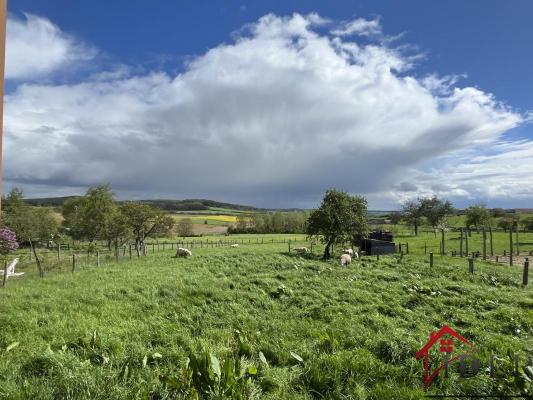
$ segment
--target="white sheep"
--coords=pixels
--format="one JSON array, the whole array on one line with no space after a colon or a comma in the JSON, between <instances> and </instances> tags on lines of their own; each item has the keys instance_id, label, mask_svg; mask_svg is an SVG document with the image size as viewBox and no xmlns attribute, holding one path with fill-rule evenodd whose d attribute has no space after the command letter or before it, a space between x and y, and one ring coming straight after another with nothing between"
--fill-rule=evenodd
<instances>
[{"instance_id":1,"label":"white sheep","mask_svg":"<svg viewBox=\"0 0 533 400\"><path fill-rule=\"evenodd\" d=\"M352 258L354 254L354 253L353 249L349 248L351 249L344 249L343 252L345 254L347 254L351 256Z\"/></svg>"},{"instance_id":2,"label":"white sheep","mask_svg":"<svg viewBox=\"0 0 533 400\"><path fill-rule=\"evenodd\" d=\"M237 243L231 245L232 248L236 248L239 247L239 244Z\"/></svg>"},{"instance_id":3,"label":"white sheep","mask_svg":"<svg viewBox=\"0 0 533 400\"><path fill-rule=\"evenodd\" d=\"M342 254L340 258L340 265L342 266L346 266L350 264L351 262L351 256L348 254Z\"/></svg>"},{"instance_id":4,"label":"white sheep","mask_svg":"<svg viewBox=\"0 0 533 400\"><path fill-rule=\"evenodd\" d=\"M185 248L178 248L176 253L176 257L187 257L192 256L192 252L189 250Z\"/></svg>"},{"instance_id":5,"label":"white sheep","mask_svg":"<svg viewBox=\"0 0 533 400\"><path fill-rule=\"evenodd\" d=\"M297 253L304 254L308 253L309 251L307 247L299 247L294 249Z\"/></svg>"},{"instance_id":6,"label":"white sheep","mask_svg":"<svg viewBox=\"0 0 533 400\"><path fill-rule=\"evenodd\" d=\"M354 251L353 253L353 257L356 259L360 259L359 258L358 252Z\"/></svg>"}]
</instances>

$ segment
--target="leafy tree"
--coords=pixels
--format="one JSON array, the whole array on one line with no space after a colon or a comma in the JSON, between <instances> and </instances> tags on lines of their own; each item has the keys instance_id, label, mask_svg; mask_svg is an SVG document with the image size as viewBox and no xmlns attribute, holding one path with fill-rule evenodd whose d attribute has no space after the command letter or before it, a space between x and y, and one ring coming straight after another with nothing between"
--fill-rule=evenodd
<instances>
[{"instance_id":1,"label":"leafy tree","mask_svg":"<svg viewBox=\"0 0 533 400\"><path fill-rule=\"evenodd\" d=\"M237 216L236 221L235 227L237 231L242 232L247 232L250 224L251 217L248 215L242 213Z\"/></svg>"},{"instance_id":2,"label":"leafy tree","mask_svg":"<svg viewBox=\"0 0 533 400\"><path fill-rule=\"evenodd\" d=\"M515 221L514 217L508 215L504 217L499 219L497 224L499 228L504 229L502 230L507 231L513 228Z\"/></svg>"},{"instance_id":3,"label":"leafy tree","mask_svg":"<svg viewBox=\"0 0 533 400\"><path fill-rule=\"evenodd\" d=\"M401 212L396 211L389 213L389 218L392 224L394 225L398 225L400 222L402 218L402 216Z\"/></svg>"},{"instance_id":4,"label":"leafy tree","mask_svg":"<svg viewBox=\"0 0 533 400\"><path fill-rule=\"evenodd\" d=\"M23 200L23 194L22 189L14 188L3 202L4 208L2 217L4 225L16 233L19 242L26 243L37 240L50 240L57 232L59 224L57 219L55 218L51 209L43 207L31 207Z\"/></svg>"},{"instance_id":5,"label":"leafy tree","mask_svg":"<svg viewBox=\"0 0 533 400\"><path fill-rule=\"evenodd\" d=\"M106 226L105 235L105 239L110 243L114 245L115 253L118 258L119 251L119 247L122 247L127 241L130 238L132 231L127 215L117 206L109 211L108 219L108 223Z\"/></svg>"},{"instance_id":6,"label":"leafy tree","mask_svg":"<svg viewBox=\"0 0 533 400\"><path fill-rule=\"evenodd\" d=\"M533 216L529 216L521 220L520 222L524 230L529 231L533 231Z\"/></svg>"},{"instance_id":7,"label":"leafy tree","mask_svg":"<svg viewBox=\"0 0 533 400\"><path fill-rule=\"evenodd\" d=\"M193 224L191 219L189 218L184 218L179 221L177 225L176 231L178 236L186 237L188 236L192 236L193 232Z\"/></svg>"},{"instance_id":8,"label":"leafy tree","mask_svg":"<svg viewBox=\"0 0 533 400\"><path fill-rule=\"evenodd\" d=\"M367 231L366 212L367 203L363 197L357 196L351 196L344 192L335 189L331 189L326 192L319 208L312 211L307 221L306 233L310 236L319 236L322 241L326 244L323 257L325 259L331 258L331 246L336 243L343 243L349 240L351 241L360 236L366 236Z\"/></svg>"},{"instance_id":9,"label":"leafy tree","mask_svg":"<svg viewBox=\"0 0 533 400\"><path fill-rule=\"evenodd\" d=\"M419 198L415 200L407 200L402 206L402 212L401 210L403 220L410 226L413 227L415 235L416 237L418 234L418 229L421 224L423 220L424 214L424 210L422 206L422 202Z\"/></svg>"},{"instance_id":10,"label":"leafy tree","mask_svg":"<svg viewBox=\"0 0 533 400\"><path fill-rule=\"evenodd\" d=\"M144 249L144 244L146 237L168 234L174 225L174 221L172 217L161 210L156 209L146 204L134 202L126 202L120 206L122 213L126 216L134 237L137 250Z\"/></svg>"},{"instance_id":11,"label":"leafy tree","mask_svg":"<svg viewBox=\"0 0 533 400\"><path fill-rule=\"evenodd\" d=\"M493 218L497 218L504 217L505 215L505 213L503 209L501 208L494 208L490 211Z\"/></svg>"},{"instance_id":12,"label":"leafy tree","mask_svg":"<svg viewBox=\"0 0 533 400\"><path fill-rule=\"evenodd\" d=\"M69 231L69 234L75 239L85 239L92 243L96 240L101 239L107 239L110 224L112 223L116 206L113 193L109 185L101 185L89 188L85 196L67 201L63 207L64 225Z\"/></svg>"},{"instance_id":13,"label":"leafy tree","mask_svg":"<svg viewBox=\"0 0 533 400\"><path fill-rule=\"evenodd\" d=\"M486 225L490 223L491 216L491 212L482 204L478 204L470 206L466 209L465 218L465 224L468 229L472 226L475 226L476 231L479 231L479 227Z\"/></svg>"},{"instance_id":14,"label":"leafy tree","mask_svg":"<svg viewBox=\"0 0 533 400\"><path fill-rule=\"evenodd\" d=\"M50 240L56 232L57 234L58 222L54 217L50 208L39 208L30 206L23 200L23 193L21 189L13 188L3 203L4 209L2 215L2 223L8 228L15 233L20 243L28 243L35 256L40 277L44 276L44 271L34 245L32 244L37 240Z\"/></svg>"},{"instance_id":15,"label":"leafy tree","mask_svg":"<svg viewBox=\"0 0 533 400\"><path fill-rule=\"evenodd\" d=\"M426 219L431 226L435 229L440 226L443 226L445 222L445 218L449 215L453 214L454 209L451 203L447 200L442 200L434 196L431 198L425 198L421 200L420 205L422 210L422 214Z\"/></svg>"}]
</instances>

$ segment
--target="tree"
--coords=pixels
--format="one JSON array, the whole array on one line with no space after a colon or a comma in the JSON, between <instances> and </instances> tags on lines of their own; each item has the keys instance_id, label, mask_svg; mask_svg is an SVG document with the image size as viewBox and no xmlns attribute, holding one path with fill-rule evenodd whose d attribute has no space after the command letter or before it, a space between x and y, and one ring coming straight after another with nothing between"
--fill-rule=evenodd
<instances>
[{"instance_id":1,"label":"tree","mask_svg":"<svg viewBox=\"0 0 533 400\"><path fill-rule=\"evenodd\" d=\"M252 216L248 214L241 213L237 216L236 220L235 229L236 231L245 233L249 231L252 220Z\"/></svg>"},{"instance_id":2,"label":"tree","mask_svg":"<svg viewBox=\"0 0 533 400\"><path fill-rule=\"evenodd\" d=\"M352 216L350 225L349 230L352 246L359 245L362 239L368 237L368 223L367 216L368 204L366 199L362 196L355 195L357 196L351 196L350 201L350 205Z\"/></svg>"},{"instance_id":3,"label":"tree","mask_svg":"<svg viewBox=\"0 0 533 400\"><path fill-rule=\"evenodd\" d=\"M115 249L115 254L118 260L119 252L119 247L122 247L127 241L130 237L132 230L127 215L116 205L110 212L108 216L108 222L109 222L106 226L105 234L105 238L108 242L113 244Z\"/></svg>"},{"instance_id":4,"label":"tree","mask_svg":"<svg viewBox=\"0 0 533 400\"><path fill-rule=\"evenodd\" d=\"M179 221L176 229L178 237L179 236L185 237L194 235L193 234L193 224L191 219L189 218L184 218Z\"/></svg>"},{"instance_id":5,"label":"tree","mask_svg":"<svg viewBox=\"0 0 533 400\"><path fill-rule=\"evenodd\" d=\"M491 212L482 204L478 204L470 206L466 209L465 216L465 224L468 229L472 226L475 226L476 231L479 231L479 227L489 224L491 217Z\"/></svg>"},{"instance_id":6,"label":"tree","mask_svg":"<svg viewBox=\"0 0 533 400\"><path fill-rule=\"evenodd\" d=\"M449 215L453 214L454 210L452 204L447 200L442 200L434 196L431 198L423 198L420 204L422 209L422 213L430 225L435 229L440 226L443 226L445 222L445 218Z\"/></svg>"},{"instance_id":7,"label":"tree","mask_svg":"<svg viewBox=\"0 0 533 400\"><path fill-rule=\"evenodd\" d=\"M393 225L398 225L400 222L402 218L402 216L401 212L395 211L394 211L389 214L389 218L390 220Z\"/></svg>"},{"instance_id":8,"label":"tree","mask_svg":"<svg viewBox=\"0 0 533 400\"><path fill-rule=\"evenodd\" d=\"M21 189L13 188L3 203L4 209L2 216L2 223L8 228L15 233L20 243L28 243L35 257L40 276L44 277L44 271L41 264L41 261L37 255L35 247L33 244L35 240L44 240L49 241L56 232L57 234L58 222L49 208L39 208L30 206L23 200L23 193Z\"/></svg>"},{"instance_id":9,"label":"tree","mask_svg":"<svg viewBox=\"0 0 533 400\"><path fill-rule=\"evenodd\" d=\"M507 215L504 217L499 219L497 224L499 228L504 229L502 230L507 231L513 228L515 221L515 219L511 216Z\"/></svg>"},{"instance_id":10,"label":"tree","mask_svg":"<svg viewBox=\"0 0 533 400\"><path fill-rule=\"evenodd\" d=\"M410 226L414 228L414 232L416 237L418 234L418 229L422 222L424 215L424 211L422 207L422 202L419 198L415 200L407 200L402 206L402 212L401 210L403 220Z\"/></svg>"},{"instance_id":11,"label":"tree","mask_svg":"<svg viewBox=\"0 0 533 400\"><path fill-rule=\"evenodd\" d=\"M336 243L343 243L349 240L353 240L360 235L366 235L367 226L366 221L366 201L363 197L357 196L351 196L344 192L335 189L331 189L326 192L319 208L312 211L307 221L306 232L308 236L318 236L322 242L326 244L323 257L325 259L331 258L331 246Z\"/></svg>"},{"instance_id":12,"label":"tree","mask_svg":"<svg viewBox=\"0 0 533 400\"><path fill-rule=\"evenodd\" d=\"M146 237L168 234L174 225L174 219L163 211L142 203L132 202L126 202L120 206L122 213L126 216L134 237L137 250L144 249L144 244Z\"/></svg>"},{"instance_id":13,"label":"tree","mask_svg":"<svg viewBox=\"0 0 533 400\"><path fill-rule=\"evenodd\" d=\"M501 208L494 208L491 210L491 214L493 218L497 218L504 217L505 215L505 213L503 209Z\"/></svg>"},{"instance_id":14,"label":"tree","mask_svg":"<svg viewBox=\"0 0 533 400\"><path fill-rule=\"evenodd\" d=\"M85 196L66 202L63 207L64 225L69 231L69 234L75 239L85 239L92 243L96 240L101 239L106 239L115 210L116 206L113 193L109 185L100 185L89 188Z\"/></svg>"},{"instance_id":15,"label":"tree","mask_svg":"<svg viewBox=\"0 0 533 400\"><path fill-rule=\"evenodd\" d=\"M529 216L521 220L520 222L524 230L529 231L533 231L533 216Z\"/></svg>"},{"instance_id":16,"label":"tree","mask_svg":"<svg viewBox=\"0 0 533 400\"><path fill-rule=\"evenodd\" d=\"M16 234L18 239L21 243L38 240L50 240L57 232L59 223L50 208L42 207L31 207L24 201L22 189L14 188L8 195L4 202L3 222L5 226L9 227Z\"/></svg>"}]
</instances>

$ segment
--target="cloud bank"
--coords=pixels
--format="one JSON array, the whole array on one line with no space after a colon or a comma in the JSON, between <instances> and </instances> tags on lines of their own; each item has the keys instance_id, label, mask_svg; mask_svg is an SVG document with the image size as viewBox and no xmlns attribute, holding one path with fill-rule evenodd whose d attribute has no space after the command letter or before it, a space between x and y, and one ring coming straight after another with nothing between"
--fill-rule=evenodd
<instances>
[{"instance_id":1,"label":"cloud bank","mask_svg":"<svg viewBox=\"0 0 533 400\"><path fill-rule=\"evenodd\" d=\"M56 71L70 67L79 62L90 60L96 55L96 51L70 36L62 32L58 27L48 20L31 14L25 14L23 19L9 16L7 26L5 78L10 79L30 79L41 78Z\"/></svg>"},{"instance_id":2,"label":"cloud bank","mask_svg":"<svg viewBox=\"0 0 533 400\"><path fill-rule=\"evenodd\" d=\"M415 76L411 57L385 44L379 21L358 19L340 25L315 15L294 15L287 18L269 14L239 31L233 43L220 45L192 59L178 76L159 71L139 75L110 71L67 84L24 82L6 97L5 175L10 184L33 188L36 194L71 191L80 192L84 186L108 181L125 196L205 197L250 203L262 206L314 206L324 190L331 187L368 195L374 207L391 207L401 199L431 192L451 198L498 198L510 195L507 187L524 176L527 169L505 168L512 154L523 156L531 172L532 142L502 143L502 134L523 122L523 117L478 88L457 86L456 77ZM48 40L53 51L45 64L23 65L8 58L8 78L32 78L64 68L88 55L76 41L42 18L28 16L26 22L11 22L11 49ZM492 146L497 156L481 156L475 149ZM471 183L480 177L492 179L490 187ZM533 198L533 189L524 189L523 197ZM380 37L373 43L368 37Z\"/></svg>"}]
</instances>

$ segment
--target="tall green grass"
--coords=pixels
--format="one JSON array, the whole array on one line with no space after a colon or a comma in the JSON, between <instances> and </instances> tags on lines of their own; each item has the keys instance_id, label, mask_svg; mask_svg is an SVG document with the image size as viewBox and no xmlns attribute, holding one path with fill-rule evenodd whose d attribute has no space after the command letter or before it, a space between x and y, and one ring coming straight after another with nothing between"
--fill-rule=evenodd
<instances>
[{"instance_id":1,"label":"tall green grass","mask_svg":"<svg viewBox=\"0 0 533 400\"><path fill-rule=\"evenodd\" d=\"M99 269L91 264L81 265L73 275L67 268L48 273L44 279L37 278L31 268L23 278L9 280L7 288L0 291L0 399L42 399L227 398L310 399L318 398L385 399L423 398L425 393L421 385L422 363L414 358L415 352L426 342L429 332L447 323L486 353L531 355L533 351L533 298L531 289L521 287L521 270L477 261L475 274L469 276L465 259L436 256L434 269L429 268L426 257L415 255L364 258L342 269L335 260L325 262L311 255L305 257L287 253L287 244L242 245L237 248L197 248L190 259L174 259L171 250L116 264L109 260ZM533 388L521 369L519 377L492 381L484 372L474 379L460 379L455 372L447 380L439 379L428 393L470 394L475 393L532 393Z\"/></svg>"}]
</instances>

